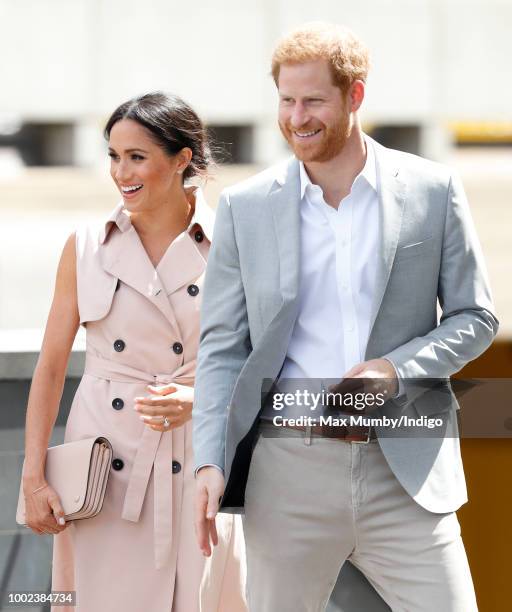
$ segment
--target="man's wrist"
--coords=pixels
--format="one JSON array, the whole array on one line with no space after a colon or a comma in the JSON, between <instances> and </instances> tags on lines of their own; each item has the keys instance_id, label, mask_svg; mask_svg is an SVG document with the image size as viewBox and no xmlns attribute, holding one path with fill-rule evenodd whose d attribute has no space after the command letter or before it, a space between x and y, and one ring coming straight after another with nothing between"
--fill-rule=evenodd
<instances>
[{"instance_id":1,"label":"man's wrist","mask_svg":"<svg viewBox=\"0 0 512 612\"><path fill-rule=\"evenodd\" d=\"M391 399L398 399L403 396L405 392L403 382L399 374L396 366L392 360L385 356L384 359L391 364L395 372L396 379L397 383L395 394L393 395Z\"/></svg>"},{"instance_id":2,"label":"man's wrist","mask_svg":"<svg viewBox=\"0 0 512 612\"><path fill-rule=\"evenodd\" d=\"M207 467L212 467L220 471L220 472L224 477L224 470L219 466L215 464L203 464L199 466L198 466L195 471L195 476L197 479L197 476L200 470Z\"/></svg>"}]
</instances>

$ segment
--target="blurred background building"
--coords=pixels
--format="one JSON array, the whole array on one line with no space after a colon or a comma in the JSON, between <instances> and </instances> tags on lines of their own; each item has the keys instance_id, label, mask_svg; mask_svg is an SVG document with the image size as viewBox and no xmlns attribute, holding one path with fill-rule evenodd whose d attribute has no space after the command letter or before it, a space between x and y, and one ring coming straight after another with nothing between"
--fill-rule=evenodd
<instances>
[{"instance_id":1,"label":"blurred background building","mask_svg":"<svg viewBox=\"0 0 512 612\"><path fill-rule=\"evenodd\" d=\"M369 46L373 59L362 118L365 129L383 144L448 163L462 175L487 262L501 326L498 341L471 376L509 376L512 359L512 295L509 229L512 225L512 83L510 76L512 0L309 0L201 1L190 4L171 0L0 0L0 428L1 512L0 527L0 594L11 588L47 588L49 543L18 530L13 520L23 448L24 403L50 303L58 258L67 236L79 224L104 218L120 199L108 176L108 164L102 130L106 118L118 104L133 96L157 89L177 93L193 105L228 152L205 191L213 208L220 190L288 154L276 124L277 95L269 72L272 47L284 32L306 21L323 20L342 23L353 29ZM504 538L487 536L485 547L478 539L478 516L466 514L465 535L483 612L509 608L502 598L508 587L506 577L487 567L489 542L493 540L493 568L507 554ZM496 445L471 449L467 443L465 461L477 474L479 464L494 462ZM73 359L63 408L52 444L59 441L71 394L80 374L80 357ZM510 499L495 499L489 508L510 507ZM486 473L474 491L490 482ZM495 513L493 524L509 526ZM498 478L492 494L503 489Z\"/></svg>"},{"instance_id":2,"label":"blurred background building","mask_svg":"<svg viewBox=\"0 0 512 612\"><path fill-rule=\"evenodd\" d=\"M107 177L106 149L101 130L107 117L118 104L137 94L159 89L179 94L193 105L228 152L218 177L206 189L213 207L220 188L286 155L286 147L276 126L276 91L269 73L271 51L277 39L289 29L305 21L321 19L346 24L362 37L371 49L372 65L362 117L365 129L382 143L450 163L462 173L486 253L504 331L512 328L506 313L512 311L512 295L508 294L502 250L506 248L505 220L509 214L512 138L512 82L508 79L511 48L512 1L508 0L360 0L356 2L261 0L249 3L232 0L202 1L189 6L174 0L23 0L0 0L0 56L0 208L2 215L0 242L0 329L37 328L44 325L57 257L66 236L78 222L103 214L114 206L117 196Z\"/></svg>"}]
</instances>

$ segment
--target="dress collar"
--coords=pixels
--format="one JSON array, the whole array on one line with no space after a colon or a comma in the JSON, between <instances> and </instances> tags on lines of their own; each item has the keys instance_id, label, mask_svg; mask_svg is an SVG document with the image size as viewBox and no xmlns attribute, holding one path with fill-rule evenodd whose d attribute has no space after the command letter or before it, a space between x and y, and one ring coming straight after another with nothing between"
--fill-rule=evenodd
<instances>
[{"instance_id":1,"label":"dress collar","mask_svg":"<svg viewBox=\"0 0 512 612\"><path fill-rule=\"evenodd\" d=\"M200 187L186 187L187 194L195 203L193 216L186 231L190 233L199 226L210 243L212 238L215 214L207 204L202 191ZM100 236L100 244L104 243L109 235L115 225L123 233L129 230L132 226L131 220L124 207L123 202L120 202L114 209L106 221L102 229Z\"/></svg>"}]
</instances>

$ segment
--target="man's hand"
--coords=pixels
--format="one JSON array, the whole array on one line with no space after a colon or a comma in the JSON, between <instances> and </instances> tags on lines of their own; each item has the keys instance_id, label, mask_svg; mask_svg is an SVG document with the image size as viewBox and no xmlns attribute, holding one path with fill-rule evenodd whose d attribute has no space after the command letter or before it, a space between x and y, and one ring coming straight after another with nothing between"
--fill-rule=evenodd
<instances>
[{"instance_id":1,"label":"man's hand","mask_svg":"<svg viewBox=\"0 0 512 612\"><path fill-rule=\"evenodd\" d=\"M388 359L381 358L363 362L355 366L345 373L340 383L329 388L330 393L353 393L359 390L375 394L381 393L388 399L394 397L398 392L398 381L396 372L392 363ZM359 385L359 380L353 379L360 379L361 385Z\"/></svg>"},{"instance_id":2,"label":"man's hand","mask_svg":"<svg viewBox=\"0 0 512 612\"><path fill-rule=\"evenodd\" d=\"M215 467L207 466L200 469L197 474L196 481L195 520L195 527L198 544L202 552L206 556L210 556L212 552L211 543L216 547L218 540L215 519L219 506L220 499L224 491L225 484L223 475L220 470Z\"/></svg>"}]
</instances>

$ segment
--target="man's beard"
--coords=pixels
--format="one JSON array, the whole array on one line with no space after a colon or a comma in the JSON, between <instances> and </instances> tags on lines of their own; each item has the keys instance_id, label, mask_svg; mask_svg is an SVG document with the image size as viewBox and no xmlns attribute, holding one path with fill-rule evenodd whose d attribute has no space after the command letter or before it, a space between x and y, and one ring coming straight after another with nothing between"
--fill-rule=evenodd
<instances>
[{"instance_id":1,"label":"man's beard","mask_svg":"<svg viewBox=\"0 0 512 612\"><path fill-rule=\"evenodd\" d=\"M309 144L307 141L302 146L293 136L293 130L289 124L285 126L279 123L280 130L297 158L301 161L306 162L325 162L330 160L337 156L344 148L350 135L352 127L349 113L342 115L338 121L328 128L323 124L321 125L322 133L322 138L317 142ZM300 128L301 132L311 131L315 129L319 129L318 126L314 127L309 127L306 125Z\"/></svg>"}]
</instances>

